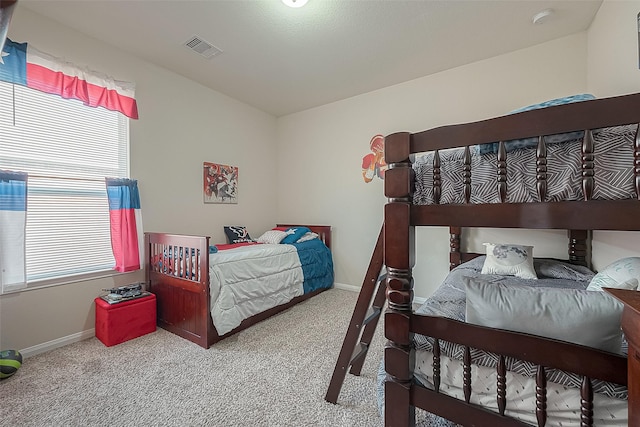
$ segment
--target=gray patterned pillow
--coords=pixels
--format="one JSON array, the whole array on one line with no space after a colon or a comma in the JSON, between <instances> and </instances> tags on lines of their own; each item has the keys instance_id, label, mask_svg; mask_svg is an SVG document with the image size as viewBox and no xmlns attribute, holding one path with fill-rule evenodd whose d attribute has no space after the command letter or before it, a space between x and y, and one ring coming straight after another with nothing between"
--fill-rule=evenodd
<instances>
[{"instance_id":1,"label":"gray patterned pillow","mask_svg":"<svg viewBox=\"0 0 640 427\"><path fill-rule=\"evenodd\" d=\"M538 279L533 264L533 246L529 246L510 244L506 244L484 243L486 250L486 258L482 269L481 274L487 274L510 275L525 279Z\"/></svg>"}]
</instances>

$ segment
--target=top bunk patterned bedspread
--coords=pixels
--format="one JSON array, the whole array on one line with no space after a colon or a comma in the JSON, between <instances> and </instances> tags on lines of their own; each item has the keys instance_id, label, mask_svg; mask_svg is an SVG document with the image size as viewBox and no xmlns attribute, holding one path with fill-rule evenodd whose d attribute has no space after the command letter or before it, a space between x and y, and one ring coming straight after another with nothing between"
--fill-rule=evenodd
<instances>
[{"instance_id":1,"label":"top bunk patterned bedspread","mask_svg":"<svg viewBox=\"0 0 640 427\"><path fill-rule=\"evenodd\" d=\"M626 125L600 129L593 132L594 146L594 189L592 198L612 200L636 198L633 175L634 159L634 142L637 125ZM555 144L547 142L547 176L548 188L545 202L583 200L582 179L582 138ZM507 152L507 203L538 202L536 160L536 148L520 148ZM477 146L471 147L471 191L470 204L501 203L497 185L496 154L492 153L481 154ZM440 204L465 204L463 187L464 171L464 148L443 150L439 152L440 159L441 189ZM413 201L414 205L423 205L434 204L433 178L433 151L417 155L413 167L415 174L415 187Z\"/></svg>"}]
</instances>

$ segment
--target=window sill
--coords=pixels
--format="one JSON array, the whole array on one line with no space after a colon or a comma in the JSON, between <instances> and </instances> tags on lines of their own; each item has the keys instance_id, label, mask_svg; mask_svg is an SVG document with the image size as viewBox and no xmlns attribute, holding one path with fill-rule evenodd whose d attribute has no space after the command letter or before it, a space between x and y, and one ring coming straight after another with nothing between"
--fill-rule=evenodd
<instances>
[{"instance_id":1,"label":"window sill","mask_svg":"<svg viewBox=\"0 0 640 427\"><path fill-rule=\"evenodd\" d=\"M0 295L7 295L31 291L52 287L102 279L138 273L143 269L124 273L113 270L106 270L59 278L41 280L28 283L27 287L3 292L0 291Z\"/></svg>"}]
</instances>

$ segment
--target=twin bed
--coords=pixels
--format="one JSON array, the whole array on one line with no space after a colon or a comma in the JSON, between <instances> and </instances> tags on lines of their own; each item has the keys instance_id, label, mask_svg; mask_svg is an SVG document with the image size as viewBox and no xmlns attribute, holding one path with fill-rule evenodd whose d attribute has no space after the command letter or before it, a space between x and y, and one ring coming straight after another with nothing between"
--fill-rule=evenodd
<instances>
[{"instance_id":1,"label":"twin bed","mask_svg":"<svg viewBox=\"0 0 640 427\"><path fill-rule=\"evenodd\" d=\"M308 228L311 239L290 244L279 243L269 244L256 243L229 245L210 245L209 237L177 235L161 233L145 233L146 267L146 280L150 291L156 295L158 325L205 348L212 344L332 287L333 283L333 263L330 250L331 239L329 226L315 226L277 225L282 229Z\"/></svg>"},{"instance_id":2,"label":"twin bed","mask_svg":"<svg viewBox=\"0 0 640 427\"><path fill-rule=\"evenodd\" d=\"M623 306L602 290L592 290L599 277L590 270L592 230L640 230L640 136L640 94L581 101L527 111L473 123L441 127L418 133L397 133L385 137L385 159L389 166L385 178L385 209L384 246L388 310L385 315L386 346L380 392L386 426L414 425L416 406L429 412L421 418L428 425L510 426L521 425L556 426L627 425L627 407L640 404L627 399L627 364L625 340L619 328ZM415 229L419 226L450 226L450 276L418 311L413 309L413 269L415 265ZM565 261L532 259L532 248L525 245L502 245L510 242L489 242L485 254L465 252L461 237L464 227L547 229L568 229L568 255ZM604 280L605 286L625 286Z\"/></svg>"}]
</instances>

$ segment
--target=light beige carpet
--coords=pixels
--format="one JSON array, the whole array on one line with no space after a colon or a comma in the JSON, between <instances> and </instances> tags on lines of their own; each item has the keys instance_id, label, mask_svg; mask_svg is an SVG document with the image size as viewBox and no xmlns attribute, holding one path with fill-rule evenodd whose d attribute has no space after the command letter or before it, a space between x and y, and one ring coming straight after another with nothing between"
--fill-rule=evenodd
<instances>
[{"instance_id":1,"label":"light beige carpet","mask_svg":"<svg viewBox=\"0 0 640 427\"><path fill-rule=\"evenodd\" d=\"M360 377L347 374L337 405L326 403L324 397L357 297L357 293L332 289L214 345L207 350L161 329L151 334L109 348L94 338L26 359L22 367L14 376L0 382L0 425L5 426L375 426L383 425L376 407L376 375L383 351L382 325L379 325Z\"/></svg>"}]
</instances>

